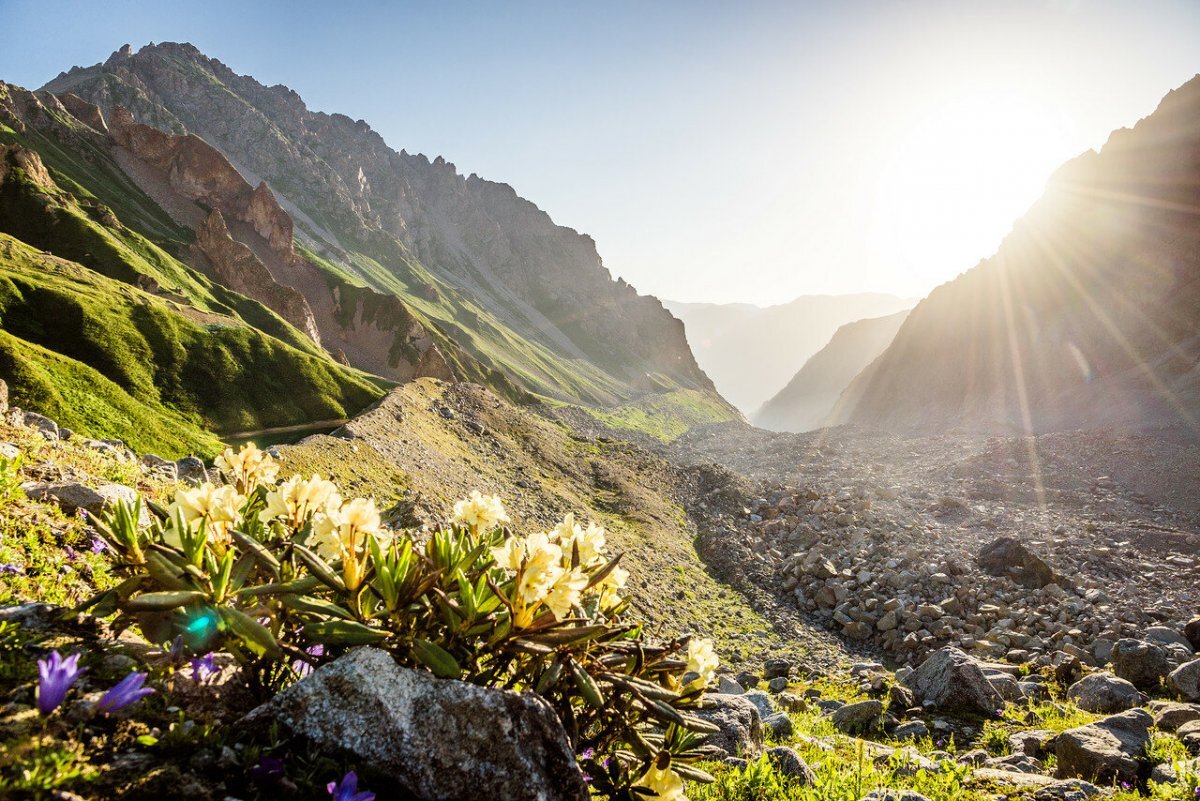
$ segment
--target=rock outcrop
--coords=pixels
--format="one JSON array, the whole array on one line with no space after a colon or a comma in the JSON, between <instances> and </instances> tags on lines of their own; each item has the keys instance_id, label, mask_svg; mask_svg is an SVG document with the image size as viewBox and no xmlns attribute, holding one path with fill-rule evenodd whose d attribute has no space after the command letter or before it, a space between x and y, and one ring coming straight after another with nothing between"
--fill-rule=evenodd
<instances>
[{"instance_id":1,"label":"rock outcrop","mask_svg":"<svg viewBox=\"0 0 1200 801\"><path fill-rule=\"evenodd\" d=\"M1141 761L1146 747L1150 742L1149 728L1154 721L1145 709L1133 709L1097 722L1065 731L1054 742L1058 762L1057 773L1058 778L1080 778L1103 784L1118 781L1133 783L1138 780Z\"/></svg>"}]
</instances>

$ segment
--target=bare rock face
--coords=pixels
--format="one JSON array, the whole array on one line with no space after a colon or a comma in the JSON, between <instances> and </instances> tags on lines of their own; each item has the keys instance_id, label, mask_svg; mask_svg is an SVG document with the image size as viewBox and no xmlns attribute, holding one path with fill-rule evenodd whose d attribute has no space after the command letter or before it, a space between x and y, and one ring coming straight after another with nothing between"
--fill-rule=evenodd
<instances>
[{"instance_id":1,"label":"bare rock face","mask_svg":"<svg viewBox=\"0 0 1200 801\"><path fill-rule=\"evenodd\" d=\"M481 798L502 798L514 801L585 801L589 795L563 729L551 707L537 695L495 690L448 680L398 666L389 654L378 649L361 648L323 667L250 714L247 723L276 722L323 747L351 752L390 778L400 791L424 800L458 801Z\"/></svg>"},{"instance_id":2,"label":"bare rock face","mask_svg":"<svg viewBox=\"0 0 1200 801\"><path fill-rule=\"evenodd\" d=\"M1149 729L1153 722L1151 715L1144 709L1132 709L1094 723L1068 730L1059 735L1055 742L1058 764L1056 775L1060 778L1077 777L1100 783L1109 783L1117 780L1135 782L1139 772L1139 761L1150 741Z\"/></svg>"},{"instance_id":3,"label":"bare rock face","mask_svg":"<svg viewBox=\"0 0 1200 801\"><path fill-rule=\"evenodd\" d=\"M108 127L101 109L97 106L84 100L73 93L66 93L58 98L68 112L77 119L97 131L103 133L108 133Z\"/></svg>"},{"instance_id":4,"label":"bare rock face","mask_svg":"<svg viewBox=\"0 0 1200 801\"><path fill-rule=\"evenodd\" d=\"M13 170L22 170L27 179L44 188L54 188L56 185L37 152L29 150L19 145L0 146L0 183L4 182Z\"/></svg>"},{"instance_id":5,"label":"bare rock face","mask_svg":"<svg viewBox=\"0 0 1200 801\"><path fill-rule=\"evenodd\" d=\"M906 683L912 690L917 703L942 711L991 716L1004 707L1005 702L989 681L979 665L964 652L954 647L945 647L931 655L907 678Z\"/></svg>"},{"instance_id":6,"label":"bare rock face","mask_svg":"<svg viewBox=\"0 0 1200 801\"><path fill-rule=\"evenodd\" d=\"M1068 690L1067 697L1075 702L1080 708L1090 712L1107 714L1124 711L1140 704L1142 695L1132 683L1106 672L1101 672L1089 675L1072 684Z\"/></svg>"},{"instance_id":7,"label":"bare rock face","mask_svg":"<svg viewBox=\"0 0 1200 801\"><path fill-rule=\"evenodd\" d=\"M196 248L204 254L212 268L213 277L230 289L260 301L307 335L317 344L321 345L321 336L311 308L303 295L292 287L279 284L250 248L232 238L220 210L215 208L196 232Z\"/></svg>"},{"instance_id":8,"label":"bare rock face","mask_svg":"<svg viewBox=\"0 0 1200 801\"><path fill-rule=\"evenodd\" d=\"M1010 537L1001 537L982 548L976 560L981 568L993 575L1010 577L1015 583L1030 588L1040 588L1058 582L1054 572L1045 561L1030 551L1020 541Z\"/></svg>"}]
</instances>

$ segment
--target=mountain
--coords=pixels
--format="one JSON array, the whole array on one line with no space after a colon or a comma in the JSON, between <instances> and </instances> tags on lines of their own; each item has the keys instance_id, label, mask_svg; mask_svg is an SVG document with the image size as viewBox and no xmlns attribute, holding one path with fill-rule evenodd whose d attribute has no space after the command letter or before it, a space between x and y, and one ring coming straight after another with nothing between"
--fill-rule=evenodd
<instances>
[{"instance_id":1,"label":"mountain","mask_svg":"<svg viewBox=\"0 0 1200 801\"><path fill-rule=\"evenodd\" d=\"M422 374L477 380L517 400L530 393L559 401L599 405L624 403L646 392L713 388L692 357L680 325L655 298L641 295L605 270L592 238L561 226L507 185L459 174L451 162L393 150L364 121L309 110L295 92L283 86L267 87L184 44L163 43L133 51L127 46L100 65L71 69L46 85L43 90L95 105L111 128L139 124L178 138L184 148L208 144L259 192L272 198L293 223L290 232L245 220L280 249L295 248L275 261L257 254L275 282L295 288L308 299L324 342L331 318L339 324L354 316L380 328L368 336L329 339L353 366L403 380ZM119 145L150 160L169 176L187 156L159 158L160 144L118 135ZM428 373L419 362L430 345L438 346L437 369ZM412 324L423 331L406 344L394 338ZM347 306L346 295L357 296L357 311Z\"/></svg>"},{"instance_id":2,"label":"mountain","mask_svg":"<svg viewBox=\"0 0 1200 801\"><path fill-rule=\"evenodd\" d=\"M840 395L855 377L884 351L892 341L909 312L903 311L887 316L856 321L841 326L823 348L807 360L802 368L780 392L765 403L753 417L754 425L776 431L804 432L820 428L835 405Z\"/></svg>"},{"instance_id":3,"label":"mountain","mask_svg":"<svg viewBox=\"0 0 1200 801\"><path fill-rule=\"evenodd\" d=\"M1060 168L1049 181L1044 195L1016 225L995 255L936 290L913 310L887 351L852 383L839 404L835 420L885 428L952 427L988 431L1047 431L1102 427L1142 429L1168 425L1195 433L1200 427L1200 80L1199 76L1166 96L1155 111L1132 128L1114 132L1099 152L1088 152Z\"/></svg>"},{"instance_id":4,"label":"mountain","mask_svg":"<svg viewBox=\"0 0 1200 801\"><path fill-rule=\"evenodd\" d=\"M852 295L802 296L789 302L765 308L745 303L726 304L663 302L667 309L684 322L689 342L698 362L723 396L748 415L781 390L811 356L827 343L838 327L855 320L886 315L911 308L913 301L884 294L865 293Z\"/></svg>"}]
</instances>

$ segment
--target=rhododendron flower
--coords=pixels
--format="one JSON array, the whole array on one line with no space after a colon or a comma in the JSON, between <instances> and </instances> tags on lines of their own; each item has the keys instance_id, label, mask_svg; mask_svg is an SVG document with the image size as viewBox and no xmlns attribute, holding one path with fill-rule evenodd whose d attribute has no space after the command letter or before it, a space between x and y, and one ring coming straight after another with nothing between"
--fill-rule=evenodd
<instances>
[{"instance_id":1,"label":"rhododendron flower","mask_svg":"<svg viewBox=\"0 0 1200 801\"><path fill-rule=\"evenodd\" d=\"M155 692L154 688L149 688L142 686L148 674L135 672L128 675L103 695L95 707L97 711L106 713L120 710Z\"/></svg>"},{"instance_id":2,"label":"rhododendron flower","mask_svg":"<svg viewBox=\"0 0 1200 801\"><path fill-rule=\"evenodd\" d=\"M211 483L206 482L192 489L182 489L176 492L175 499L169 510L172 520L177 512L181 513L185 522L196 529L202 519L207 521L207 532L210 540L221 553L230 540L229 532L241 523L241 510L247 499L231 486L217 487ZM180 547L179 532L175 532L172 528L167 531L168 544Z\"/></svg>"},{"instance_id":3,"label":"rhododendron flower","mask_svg":"<svg viewBox=\"0 0 1200 801\"><path fill-rule=\"evenodd\" d=\"M578 567L568 571L564 571L554 583L544 600L545 606L550 610L557 620L561 620L569 616L572 608L579 604L581 595L588 582L588 576Z\"/></svg>"},{"instance_id":4,"label":"rhododendron flower","mask_svg":"<svg viewBox=\"0 0 1200 801\"><path fill-rule=\"evenodd\" d=\"M459 524L471 527L475 533L490 530L502 523L511 522L504 508L500 498L494 495L483 495L477 490L471 492L470 496L456 503L453 510L453 522Z\"/></svg>"},{"instance_id":5,"label":"rhododendron flower","mask_svg":"<svg viewBox=\"0 0 1200 801\"><path fill-rule=\"evenodd\" d=\"M688 644L688 655L686 672L696 674L699 678L690 683L688 687L701 686L706 686L713 680L719 661L713 650L713 642L708 639L693 638Z\"/></svg>"},{"instance_id":6,"label":"rhododendron flower","mask_svg":"<svg viewBox=\"0 0 1200 801\"><path fill-rule=\"evenodd\" d=\"M79 653L64 658L55 650L45 659L38 661L39 681L36 694L36 701L39 712L44 715L48 715L60 706L71 686L87 668L78 668Z\"/></svg>"},{"instance_id":7,"label":"rhododendron flower","mask_svg":"<svg viewBox=\"0 0 1200 801\"><path fill-rule=\"evenodd\" d=\"M343 579L348 589L354 590L361 586L366 574L366 564L369 553L366 542L367 536L382 541L385 535L381 527L381 520L373 500L358 498L345 503L338 509L330 509L313 516L313 535L317 550L322 557L332 561L341 559L343 566Z\"/></svg>"},{"instance_id":8,"label":"rhododendron flower","mask_svg":"<svg viewBox=\"0 0 1200 801\"><path fill-rule=\"evenodd\" d=\"M294 528L300 528L313 515L319 512L339 509L343 502L334 483L323 479L316 473L307 481L297 474L282 483L275 489L268 491L266 508L258 515L263 524L279 518Z\"/></svg>"},{"instance_id":9,"label":"rhododendron flower","mask_svg":"<svg viewBox=\"0 0 1200 801\"><path fill-rule=\"evenodd\" d=\"M606 611L612 609L621 603L622 598L618 592L625 587L630 572L618 566L614 566L612 570L593 588L598 591L600 595L599 605L601 609Z\"/></svg>"},{"instance_id":10,"label":"rhododendron flower","mask_svg":"<svg viewBox=\"0 0 1200 801\"><path fill-rule=\"evenodd\" d=\"M214 465L236 484L239 490L248 494L259 484L270 484L275 481L278 471L278 465L270 455L262 451L254 443L247 443L235 454L232 448L227 448L214 461Z\"/></svg>"},{"instance_id":11,"label":"rhododendron flower","mask_svg":"<svg viewBox=\"0 0 1200 801\"><path fill-rule=\"evenodd\" d=\"M668 766L660 769L656 762L635 782L635 786L644 787L655 793L649 797L658 801L687 801L682 776Z\"/></svg>"},{"instance_id":12,"label":"rhododendron flower","mask_svg":"<svg viewBox=\"0 0 1200 801\"><path fill-rule=\"evenodd\" d=\"M535 533L526 538L524 546L525 554L518 583L518 592L522 600L527 604L534 604L542 600L562 574L562 551L560 546L550 541L545 533Z\"/></svg>"},{"instance_id":13,"label":"rhododendron flower","mask_svg":"<svg viewBox=\"0 0 1200 801\"><path fill-rule=\"evenodd\" d=\"M573 552L577 547L579 554L579 563L588 567L602 559L606 546L606 530L590 522L586 530L575 522L573 514L568 513L562 522L551 531L551 539L559 542L562 548L565 562L569 564L573 557Z\"/></svg>"}]
</instances>

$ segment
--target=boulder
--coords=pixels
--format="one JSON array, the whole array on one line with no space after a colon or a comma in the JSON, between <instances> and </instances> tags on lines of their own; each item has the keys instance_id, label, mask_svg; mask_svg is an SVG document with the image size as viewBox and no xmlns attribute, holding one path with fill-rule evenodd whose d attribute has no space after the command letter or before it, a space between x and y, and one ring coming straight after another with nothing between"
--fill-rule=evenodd
<instances>
[{"instance_id":1,"label":"boulder","mask_svg":"<svg viewBox=\"0 0 1200 801\"><path fill-rule=\"evenodd\" d=\"M1103 784L1119 781L1137 782L1139 763L1150 740L1149 729L1153 722L1152 716L1145 709L1132 709L1090 724L1074 728L1061 733L1055 740L1058 778L1081 778Z\"/></svg>"},{"instance_id":2,"label":"boulder","mask_svg":"<svg viewBox=\"0 0 1200 801\"><path fill-rule=\"evenodd\" d=\"M1187 638L1176 630L1172 628L1164 626L1152 626L1145 630L1143 637L1147 641L1151 642L1164 646L1178 645L1187 650L1189 654L1193 651L1193 647Z\"/></svg>"},{"instance_id":3,"label":"boulder","mask_svg":"<svg viewBox=\"0 0 1200 801\"><path fill-rule=\"evenodd\" d=\"M1154 643L1124 637L1113 646L1111 658L1114 673L1121 678L1125 679L1140 689L1147 690L1155 688L1170 671L1170 664L1166 650L1161 646Z\"/></svg>"},{"instance_id":4,"label":"boulder","mask_svg":"<svg viewBox=\"0 0 1200 801\"><path fill-rule=\"evenodd\" d=\"M777 712L765 717L762 721L762 725L765 733L768 733L776 739L786 739L791 737L794 732L794 725L790 717L784 712Z\"/></svg>"},{"instance_id":5,"label":"boulder","mask_svg":"<svg viewBox=\"0 0 1200 801\"><path fill-rule=\"evenodd\" d=\"M985 669L984 674L991 685L1004 701L1017 702L1024 700L1024 693L1020 686L1020 682L1010 674Z\"/></svg>"},{"instance_id":6,"label":"boulder","mask_svg":"<svg viewBox=\"0 0 1200 801\"><path fill-rule=\"evenodd\" d=\"M760 715L755 705L741 696L717 693L706 696L701 707L693 712L696 716L718 727L720 731L711 735L705 740L704 745L718 750L730 756L756 757L761 753L763 742L763 729Z\"/></svg>"},{"instance_id":7,"label":"boulder","mask_svg":"<svg viewBox=\"0 0 1200 801\"><path fill-rule=\"evenodd\" d=\"M832 716L832 723L835 728L844 733L854 735L868 732L878 727L883 711L883 703L877 700L868 700L846 705L836 710Z\"/></svg>"},{"instance_id":8,"label":"boulder","mask_svg":"<svg viewBox=\"0 0 1200 801\"><path fill-rule=\"evenodd\" d=\"M1086 711L1102 714L1109 714L1123 711L1140 705L1142 698L1141 694L1133 684L1108 672L1097 672L1089 675L1072 684L1067 691L1067 697Z\"/></svg>"},{"instance_id":9,"label":"boulder","mask_svg":"<svg viewBox=\"0 0 1200 801\"><path fill-rule=\"evenodd\" d=\"M41 433L48 439L55 440L59 438L59 427L55 421L42 415L32 412L24 412L22 419L24 426L35 429Z\"/></svg>"},{"instance_id":10,"label":"boulder","mask_svg":"<svg viewBox=\"0 0 1200 801\"><path fill-rule=\"evenodd\" d=\"M1151 772L1149 780L1161 784L1172 784L1179 781L1180 776L1176 769L1176 763L1164 763L1155 766ZM1200 759L1181 760L1178 766L1189 772L1200 773Z\"/></svg>"},{"instance_id":11,"label":"boulder","mask_svg":"<svg viewBox=\"0 0 1200 801\"><path fill-rule=\"evenodd\" d=\"M1191 754L1200 755L1200 720L1193 720L1179 726L1176 731L1176 735Z\"/></svg>"},{"instance_id":12,"label":"boulder","mask_svg":"<svg viewBox=\"0 0 1200 801\"><path fill-rule=\"evenodd\" d=\"M1044 755L1047 747L1055 736L1054 732L1046 730L1026 730L1009 735L1008 742L1013 754L1023 754L1040 760Z\"/></svg>"},{"instance_id":13,"label":"boulder","mask_svg":"<svg viewBox=\"0 0 1200 801\"><path fill-rule=\"evenodd\" d=\"M74 514L81 510L97 515L122 500L132 504L137 500L138 496L136 491L129 487L117 484L102 484L94 489L77 482L61 482L49 483L31 482L22 486L28 497L57 505L67 514ZM143 507L142 524L149 524L148 511Z\"/></svg>"},{"instance_id":14,"label":"boulder","mask_svg":"<svg viewBox=\"0 0 1200 801\"><path fill-rule=\"evenodd\" d=\"M178 480L194 485L208 481L208 475L203 461L193 456L187 456L175 462L176 471Z\"/></svg>"},{"instance_id":15,"label":"boulder","mask_svg":"<svg viewBox=\"0 0 1200 801\"><path fill-rule=\"evenodd\" d=\"M440 678L398 666L389 654L376 648L360 648L318 669L248 715L247 724L277 724L325 748L347 752L371 766L407 794L426 799L476 799L483 790L491 797L532 801L586 801L589 795L567 737L553 709L536 694L503 691Z\"/></svg>"},{"instance_id":16,"label":"boulder","mask_svg":"<svg viewBox=\"0 0 1200 801\"><path fill-rule=\"evenodd\" d=\"M1016 539L1009 537L1001 537L986 545L979 553L976 560L980 567L991 575L1008 577L1021 586L1037 589L1056 582L1056 575L1046 562L1034 554Z\"/></svg>"},{"instance_id":17,"label":"boulder","mask_svg":"<svg viewBox=\"0 0 1200 801\"><path fill-rule=\"evenodd\" d=\"M789 683L787 677L777 677L772 679L768 683L768 691L776 694L781 693L787 689Z\"/></svg>"},{"instance_id":18,"label":"boulder","mask_svg":"<svg viewBox=\"0 0 1200 801\"><path fill-rule=\"evenodd\" d=\"M902 741L905 740L919 740L930 736L930 731L927 725L923 721L917 720L906 722L896 727L893 733L894 739Z\"/></svg>"},{"instance_id":19,"label":"boulder","mask_svg":"<svg viewBox=\"0 0 1200 801\"><path fill-rule=\"evenodd\" d=\"M1100 788L1088 782L1077 779L1068 779L1057 782L1037 790L1033 795L1034 801L1083 801L1101 793Z\"/></svg>"},{"instance_id":20,"label":"boulder","mask_svg":"<svg viewBox=\"0 0 1200 801\"><path fill-rule=\"evenodd\" d=\"M1186 663L1180 666L1167 675L1166 682L1168 687L1185 699L1192 702L1200 701L1200 658Z\"/></svg>"},{"instance_id":21,"label":"boulder","mask_svg":"<svg viewBox=\"0 0 1200 801\"><path fill-rule=\"evenodd\" d=\"M766 680L778 678L786 678L790 676L794 668L794 663L790 660L782 658L773 658L765 660L763 675Z\"/></svg>"},{"instance_id":22,"label":"boulder","mask_svg":"<svg viewBox=\"0 0 1200 801\"><path fill-rule=\"evenodd\" d=\"M1184 724L1200 719L1200 705L1165 701L1154 701L1149 706L1149 711L1153 715L1155 726L1165 731L1174 731Z\"/></svg>"},{"instance_id":23,"label":"boulder","mask_svg":"<svg viewBox=\"0 0 1200 801\"><path fill-rule=\"evenodd\" d=\"M814 772L794 749L784 746L777 746L767 750L766 755L776 772L797 781L803 786L810 786L815 785L817 778Z\"/></svg>"},{"instance_id":24,"label":"boulder","mask_svg":"<svg viewBox=\"0 0 1200 801\"><path fill-rule=\"evenodd\" d=\"M1004 707L1004 701L988 680L977 663L957 647L947 646L932 654L908 677L907 684L913 691L916 703L942 711L991 716Z\"/></svg>"},{"instance_id":25,"label":"boulder","mask_svg":"<svg viewBox=\"0 0 1200 801\"><path fill-rule=\"evenodd\" d=\"M718 691L720 694L733 695L739 695L744 693L745 689L740 683L725 675L720 675L718 678Z\"/></svg>"},{"instance_id":26,"label":"boulder","mask_svg":"<svg viewBox=\"0 0 1200 801\"><path fill-rule=\"evenodd\" d=\"M1195 652L1200 652L1200 616L1196 616L1187 623L1184 628L1184 636L1191 645Z\"/></svg>"},{"instance_id":27,"label":"boulder","mask_svg":"<svg viewBox=\"0 0 1200 801\"><path fill-rule=\"evenodd\" d=\"M774 703L768 694L761 690L753 690L748 692L744 693L743 697L755 705L758 710L760 717L764 719L777 711Z\"/></svg>"}]
</instances>

